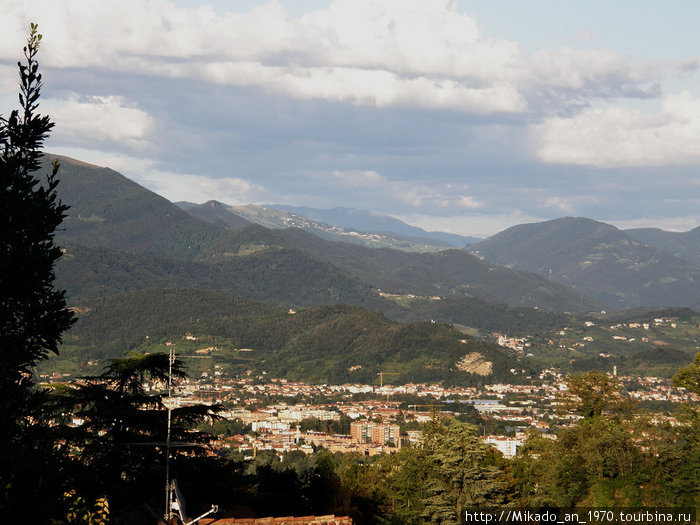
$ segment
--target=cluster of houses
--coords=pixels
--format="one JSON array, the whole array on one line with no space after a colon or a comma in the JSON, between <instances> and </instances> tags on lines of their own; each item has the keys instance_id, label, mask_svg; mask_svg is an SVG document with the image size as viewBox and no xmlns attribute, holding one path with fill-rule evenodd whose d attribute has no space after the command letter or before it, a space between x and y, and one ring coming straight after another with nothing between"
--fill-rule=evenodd
<instances>
[{"instance_id":1,"label":"cluster of houses","mask_svg":"<svg viewBox=\"0 0 700 525\"><path fill-rule=\"evenodd\" d=\"M438 385L412 383L399 385L384 384L380 387L366 384L314 385L261 375L230 378L224 374L206 373L196 379L186 379L179 382L170 401L173 406L220 402L225 408L220 414L224 419L241 421L248 429L247 433L220 439L217 445L223 449L238 451L249 458L266 449L281 454L291 451L312 452L320 446L334 452L356 452L366 456L395 452L406 444L420 442L421 436L416 424L430 421L435 415L435 407L439 407L440 415L454 417L464 412L467 404L486 420L499 423L498 428L511 428L507 435L483 435L481 439L497 448L507 457L512 457L524 442L526 429L534 429L548 437L553 427L570 422L576 415L562 412L559 405L560 393L566 389L563 375L557 369L546 369L530 384L489 384L479 387L446 387ZM632 399L682 403L697 402L699 397L683 389L673 388L668 380L651 377L622 377L620 381ZM343 419L344 433L319 431L319 427L330 429L330 425L303 426L304 421L338 422ZM162 391L162 384L145 384L152 391ZM421 404L408 405L404 400L408 394ZM315 399L323 399L322 403L308 402ZM664 416L670 423L672 418Z\"/></svg>"},{"instance_id":2,"label":"cluster of houses","mask_svg":"<svg viewBox=\"0 0 700 525\"><path fill-rule=\"evenodd\" d=\"M400 431L406 423L429 421L435 413L425 408L431 400L441 401L441 414L455 416L460 413L458 405L470 405L484 418L509 424L513 430L508 436L484 435L481 439L497 448L507 457L512 457L525 440L524 429L532 428L549 437L550 427L577 418L572 414L562 414L558 405L559 393L566 388L562 375L555 369L543 371L537 383L528 385L491 384L480 387L444 387L439 385L415 384L374 386L358 384L336 385L314 385L261 376L232 379L218 376L189 381L179 385L178 398L181 403L221 402L230 406L221 415L228 419L239 420L250 428L251 433L234 436L220 442L220 446L240 451L247 456L253 456L262 450L273 450L280 454L294 450L310 453L320 446L334 452L356 452L366 456L396 452L403 444L420 442L420 431ZM667 380L649 377L635 378L622 376L621 383L629 386L628 395L639 400L663 400L681 403L697 401L697 396L681 389L673 388ZM314 430L301 431L304 420L338 421L343 417L351 421L349 432L342 434L325 433ZM322 404L305 403L265 402L270 399L301 398L323 398ZM408 405L391 397L409 394L426 399L425 405ZM353 402L353 394L372 398ZM455 411L445 410L452 403Z\"/></svg>"}]
</instances>

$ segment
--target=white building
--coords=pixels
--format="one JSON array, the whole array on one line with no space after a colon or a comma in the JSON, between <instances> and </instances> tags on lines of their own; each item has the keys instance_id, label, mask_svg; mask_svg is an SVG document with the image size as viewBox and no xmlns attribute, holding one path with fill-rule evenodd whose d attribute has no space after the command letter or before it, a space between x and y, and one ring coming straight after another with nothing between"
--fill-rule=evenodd
<instances>
[{"instance_id":1,"label":"white building","mask_svg":"<svg viewBox=\"0 0 700 525\"><path fill-rule=\"evenodd\" d=\"M507 458L513 458L517 453L517 449L524 444L524 439L520 438L515 438L504 436L489 435L484 438L484 442L494 446Z\"/></svg>"}]
</instances>

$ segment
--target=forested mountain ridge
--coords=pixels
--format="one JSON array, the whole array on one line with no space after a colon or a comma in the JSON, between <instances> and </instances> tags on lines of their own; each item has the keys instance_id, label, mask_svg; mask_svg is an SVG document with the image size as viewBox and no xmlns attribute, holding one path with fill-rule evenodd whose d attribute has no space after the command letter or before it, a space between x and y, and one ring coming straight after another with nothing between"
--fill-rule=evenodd
<instances>
[{"instance_id":1,"label":"forested mountain ridge","mask_svg":"<svg viewBox=\"0 0 700 525\"><path fill-rule=\"evenodd\" d=\"M328 261L342 270L383 291L432 296L467 296L478 297L488 301L521 306L534 306L561 311L579 311L600 310L605 305L565 286L560 285L533 273L516 271L481 260L460 250L451 249L433 253L410 253L385 248L373 249L346 243L331 242L298 229L277 232L284 243L288 243L315 257ZM245 230L236 233L242 234Z\"/></svg>"},{"instance_id":2,"label":"forested mountain ridge","mask_svg":"<svg viewBox=\"0 0 700 525\"><path fill-rule=\"evenodd\" d=\"M700 305L700 268L676 256L640 242L611 225L583 218L563 218L545 222L515 226L469 247L468 251L494 263L520 270L536 272L553 280L572 287L615 308L666 306L688 306L697 309Z\"/></svg>"},{"instance_id":3,"label":"forested mountain ridge","mask_svg":"<svg viewBox=\"0 0 700 525\"><path fill-rule=\"evenodd\" d=\"M251 224L251 222L240 215L233 212L230 207L220 202L214 200L210 200L202 204L197 204L186 202L180 202L174 203L179 207L191 215L211 223L221 223L231 228L240 228Z\"/></svg>"},{"instance_id":4,"label":"forested mountain ridge","mask_svg":"<svg viewBox=\"0 0 700 525\"><path fill-rule=\"evenodd\" d=\"M399 375L393 379L400 382L423 381L468 384L481 381L483 376L459 369L458 362L468 354L489 369L489 380L512 379L511 369L517 361L509 350L471 338L445 324L422 321L407 323L392 321L377 312L354 306L333 305L294 311L264 303L248 301L225 292L175 289L137 291L84 301L80 307L80 320L66 336L62 361L72 361L76 368L91 360L109 357L127 350L162 351L165 343L180 340L187 334L210 353L215 363L221 364L230 373L240 373L248 369L267 372L273 376L318 383L373 382L380 370L390 370Z\"/></svg>"},{"instance_id":5,"label":"forested mountain ridge","mask_svg":"<svg viewBox=\"0 0 700 525\"><path fill-rule=\"evenodd\" d=\"M90 248L80 245L64 244L65 255L57 267L57 280L66 289L73 304L80 304L83 300L131 291L164 288L189 288L227 291L249 299L297 307L344 302L378 309L386 302L370 286L342 273L328 263L312 258L297 250L291 249L269 250L218 263L207 263L164 258L146 254L128 254L100 248Z\"/></svg>"},{"instance_id":6,"label":"forested mountain ridge","mask_svg":"<svg viewBox=\"0 0 700 525\"><path fill-rule=\"evenodd\" d=\"M70 208L57 237L60 243L75 243L94 248L99 247L130 253L141 253L177 259L190 260L196 257L203 247L226 235L228 230L222 226L214 225L194 218L164 198L146 189L115 171L66 158L46 155L43 164L48 165L55 158L61 162L59 196Z\"/></svg>"},{"instance_id":7,"label":"forested mountain ridge","mask_svg":"<svg viewBox=\"0 0 700 525\"><path fill-rule=\"evenodd\" d=\"M458 250L450 250L433 254L408 253L389 249L371 249L351 244L327 241L301 230L269 230L256 225L233 229L222 223L213 224L193 217L175 205L113 171L62 158L60 196L71 208L58 241L65 245L83 245L93 250L105 249L131 254L145 255L171 261L197 261L208 264L198 267L204 281L208 272L249 273L251 285L245 297L289 304L290 294L261 293L256 287L272 275L289 288L304 273L307 283L323 283L335 270L337 281L355 280L382 291L427 295L475 296L493 302L571 311L599 310L604 305L585 297L580 293L532 274L518 272L489 264ZM370 306L371 301L344 296L330 289L327 298L318 298L317 304L340 302ZM136 270L141 263L140 257L133 257L129 264ZM104 272L99 279L107 288L110 276ZM314 268L323 268L325 276L314 277ZM291 271L284 279L282 268L286 266ZM142 274L158 274L155 269ZM309 305L308 301L301 301L296 305ZM118 281L116 289L125 289ZM114 261L124 259L115 255Z\"/></svg>"},{"instance_id":8,"label":"forested mountain ridge","mask_svg":"<svg viewBox=\"0 0 700 525\"><path fill-rule=\"evenodd\" d=\"M190 331L227 342L229 350L253 345L258 353L230 355L225 360L288 377L313 381L370 381L380 366L399 370L404 380L436 380L465 383L475 379L453 367L464 354L466 335L447 331L439 322L454 324L467 332L489 337L492 332L546 337L554 331L581 323L554 310L584 311L605 309L607 305L587 299L581 293L536 274L503 268L456 249L424 254L387 249L377 249L326 240L299 229L273 230L254 224L244 225L215 203L199 209L210 214L202 221L113 171L62 158L63 199L73 206L59 239L65 252L57 267L58 284L67 290L70 303L81 312L79 322L67 336L61 362L76 369L97 356L113 357L131 349L143 350L147 335L154 342ZM506 357L495 345L470 340L493 366L492 378L513 380L504 364L515 364L514 356ZM594 224L594 231L616 231L607 225ZM577 361L587 364L592 358L582 354ZM299 315L289 316L289 308L299 310ZM330 307L341 302L349 307Z\"/></svg>"},{"instance_id":9,"label":"forested mountain ridge","mask_svg":"<svg viewBox=\"0 0 700 525\"><path fill-rule=\"evenodd\" d=\"M700 266L700 226L686 232L675 232L667 231L656 228L643 228L624 230L626 234L635 239L648 245L671 254L679 257L696 266Z\"/></svg>"}]
</instances>

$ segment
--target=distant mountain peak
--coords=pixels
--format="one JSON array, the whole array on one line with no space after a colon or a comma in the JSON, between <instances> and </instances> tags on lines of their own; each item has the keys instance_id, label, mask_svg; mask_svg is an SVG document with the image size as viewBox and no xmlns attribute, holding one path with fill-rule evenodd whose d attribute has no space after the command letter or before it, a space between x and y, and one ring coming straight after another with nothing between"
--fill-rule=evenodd
<instances>
[{"instance_id":1,"label":"distant mountain peak","mask_svg":"<svg viewBox=\"0 0 700 525\"><path fill-rule=\"evenodd\" d=\"M354 230L359 232L379 234L391 234L412 239L419 239L439 242L447 247L461 248L481 239L444 232L427 231L421 228L413 226L393 217L372 211L353 208L339 207L324 209L301 206L295 206L274 204L267 207L321 221L332 226Z\"/></svg>"},{"instance_id":2,"label":"distant mountain peak","mask_svg":"<svg viewBox=\"0 0 700 525\"><path fill-rule=\"evenodd\" d=\"M493 263L524 271L532 271L573 287L601 301L618 308L672 306L698 307L700 303L700 267L680 258L673 250L666 251L656 248L650 237L644 242L608 223L577 217L564 217L559 219L515 226L468 247L468 251L478 255ZM674 240L679 252L689 247ZM650 234L637 231L639 239Z\"/></svg>"},{"instance_id":3,"label":"distant mountain peak","mask_svg":"<svg viewBox=\"0 0 700 525\"><path fill-rule=\"evenodd\" d=\"M93 164L66 156L49 153L45 154L47 158L60 160L58 161L76 165L95 169L104 169L105 167Z\"/></svg>"}]
</instances>

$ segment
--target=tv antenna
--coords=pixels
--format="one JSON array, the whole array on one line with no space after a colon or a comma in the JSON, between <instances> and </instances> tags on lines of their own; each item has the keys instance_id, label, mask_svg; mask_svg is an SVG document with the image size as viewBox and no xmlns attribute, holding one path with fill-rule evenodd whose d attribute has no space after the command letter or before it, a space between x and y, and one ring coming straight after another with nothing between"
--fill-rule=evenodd
<instances>
[{"instance_id":1,"label":"tv antenna","mask_svg":"<svg viewBox=\"0 0 700 525\"><path fill-rule=\"evenodd\" d=\"M176 357L174 351L174 347L170 346L169 353L168 388L167 403L163 402L167 409L167 431L165 447L166 449L166 483L165 490L166 494L165 517L166 523L170 523L177 511L178 517L184 525L193 525L203 518L218 511L218 505L212 505L211 509L193 520L187 521L185 515L185 508L184 499L178 488L176 480L170 478L170 459L172 442L171 441L172 409L174 405L172 398L172 370ZM200 358L205 358L208 356L179 356L177 357Z\"/></svg>"}]
</instances>

